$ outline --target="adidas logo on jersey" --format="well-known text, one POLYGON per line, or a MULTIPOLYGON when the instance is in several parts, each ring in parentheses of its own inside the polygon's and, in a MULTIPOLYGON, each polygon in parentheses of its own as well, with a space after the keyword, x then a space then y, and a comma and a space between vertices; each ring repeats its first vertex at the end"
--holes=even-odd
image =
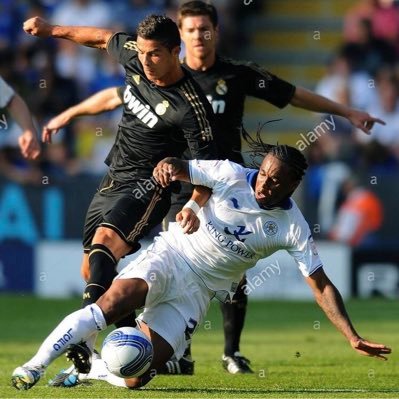
POLYGON ((128 50, 136 51, 137 53, 138 49, 137 46, 136 41, 127 41, 124 45, 123 47, 128 50))
POLYGON ((129 110, 134 114, 145 124, 152 129, 158 121, 158 117, 154 113, 150 111, 150 106, 144 104, 133 95, 130 90, 132 86, 128 85, 124 92, 123 98, 124 102, 129 110))

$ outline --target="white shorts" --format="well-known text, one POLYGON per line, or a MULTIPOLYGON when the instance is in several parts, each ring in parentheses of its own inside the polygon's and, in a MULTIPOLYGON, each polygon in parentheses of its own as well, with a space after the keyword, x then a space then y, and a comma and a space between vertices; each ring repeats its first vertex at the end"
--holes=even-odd
POLYGON ((166 340, 172 347, 178 360, 182 356, 189 340, 196 327, 203 319, 208 309, 210 301, 214 295, 213 291, 209 290, 189 267, 185 260, 164 241, 162 237, 157 237, 154 243, 136 259, 127 265, 115 279, 123 279, 139 278, 146 281, 149 288, 146 298, 144 311, 136 318, 143 321, 153 330, 166 340))

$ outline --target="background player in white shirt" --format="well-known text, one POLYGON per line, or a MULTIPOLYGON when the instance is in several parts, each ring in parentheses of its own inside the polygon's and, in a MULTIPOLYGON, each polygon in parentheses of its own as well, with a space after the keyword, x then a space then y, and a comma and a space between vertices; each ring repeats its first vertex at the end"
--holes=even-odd
MULTIPOLYGON (((153 174, 164 188, 173 180, 190 181, 194 184, 208 186, 213 194, 198 215, 200 222, 200 229, 192 235, 186 235, 175 225, 155 239, 154 244, 120 273, 111 286, 97 302, 67 316, 45 340, 34 357, 22 366, 15 369, 12 378, 13 385, 18 389, 28 389, 35 385, 46 367, 66 350, 68 343, 81 348, 83 367, 90 362, 88 347, 79 343, 138 308, 145 307, 137 319, 138 326, 152 339, 154 355, 151 367, 143 376, 126 380, 126 384, 131 388, 141 387, 153 378, 156 371, 160 371, 174 352, 178 359, 183 353, 186 346, 186 338, 192 334, 205 315, 212 298, 225 299, 232 296, 243 272, 254 265, 257 260, 270 255, 280 249, 286 249, 294 258, 305 279, 313 291, 316 300, 329 319, 346 338, 354 350, 364 355, 385 359, 385 355, 391 352, 390 348, 364 339, 356 332, 346 312, 341 295, 325 274, 310 233, 309 227, 295 203, 290 197, 298 186, 307 168, 306 160, 298 149, 284 145, 263 147, 267 153, 258 171, 245 168, 229 161, 185 161, 175 158, 166 158, 157 165, 153 174), (70 339, 67 343, 55 345, 67 332, 70 339)), ((75 362, 75 367, 80 368, 79 362, 75 362)))
POLYGON ((35 127, 34 127, 31 114, 24 100, 5 82, 0 75, 0 109, 6 108, 22 130, 22 132, 18 139, 18 143, 22 154, 26 159, 37 159, 40 154, 40 148, 35 127))

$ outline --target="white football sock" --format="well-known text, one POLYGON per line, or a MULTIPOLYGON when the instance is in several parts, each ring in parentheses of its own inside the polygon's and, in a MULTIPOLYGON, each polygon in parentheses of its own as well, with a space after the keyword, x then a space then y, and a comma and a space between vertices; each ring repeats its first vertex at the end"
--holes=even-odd
POLYGON ((95 345, 96 340, 98 335, 98 332, 96 331, 85 340, 87 346, 90 350, 93 353, 95 345))
POLYGON ((98 331, 104 330, 107 326, 102 312, 98 305, 92 304, 67 316, 50 334, 41 345, 35 356, 23 365, 26 366, 47 367, 51 362, 62 354, 70 344, 76 344, 86 340, 89 336, 98 331))
POLYGON ((79 380, 88 380, 92 379, 105 381, 112 385, 120 387, 125 387, 126 389, 126 384, 124 379, 113 374, 108 370, 104 362, 101 358, 97 358, 93 360, 91 369, 89 374, 79 374, 79 380))

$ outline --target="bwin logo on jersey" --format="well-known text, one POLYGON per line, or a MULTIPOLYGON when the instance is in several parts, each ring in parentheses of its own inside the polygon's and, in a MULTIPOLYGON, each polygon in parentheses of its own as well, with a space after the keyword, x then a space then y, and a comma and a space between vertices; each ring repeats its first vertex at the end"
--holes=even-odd
POLYGON ((154 113, 150 111, 150 105, 145 105, 138 100, 130 91, 131 87, 129 84, 125 89, 123 98, 124 102, 129 110, 134 114, 145 124, 152 129, 158 121, 158 117, 154 113))
POLYGON ((211 95, 207 95, 207 98, 210 103, 212 106, 214 114, 222 114, 225 112, 226 102, 223 100, 213 100, 213 98, 211 95))
POLYGON ((238 230, 234 230, 233 234, 229 231, 228 227, 226 227, 224 228, 224 232, 229 235, 234 235, 237 240, 241 242, 245 242, 246 238, 242 238, 239 236, 252 234, 252 232, 250 231, 245 231, 245 226, 237 226, 238 230))

